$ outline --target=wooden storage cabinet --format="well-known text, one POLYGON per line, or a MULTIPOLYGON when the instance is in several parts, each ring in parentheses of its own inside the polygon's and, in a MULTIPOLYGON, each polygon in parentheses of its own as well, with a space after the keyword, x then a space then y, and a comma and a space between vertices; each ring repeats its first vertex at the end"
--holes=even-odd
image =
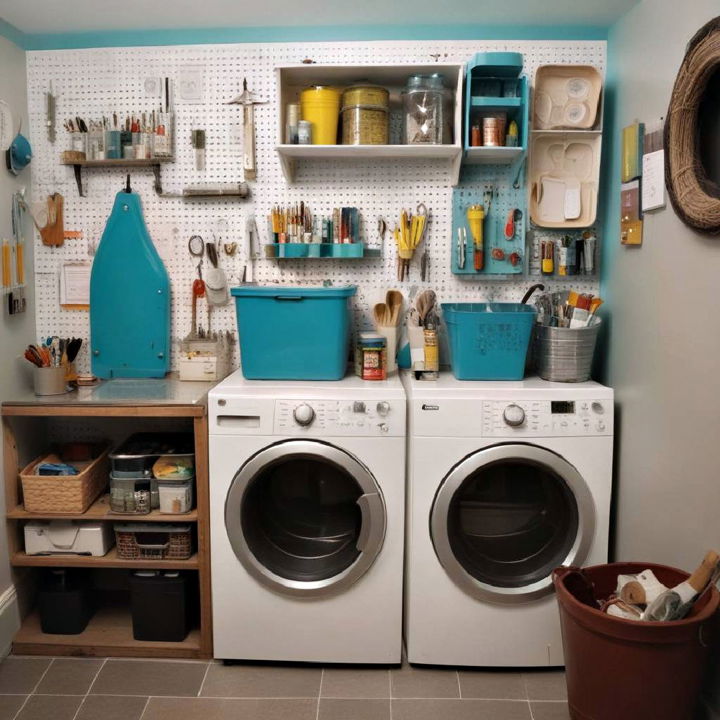
POLYGON ((19 654, 191 658, 212 658, 212 622, 211 607, 207 421, 205 398, 210 383, 182 383, 169 379, 152 381, 154 390, 163 389, 164 402, 150 401, 146 397, 159 397, 156 391, 134 398, 120 391, 116 401, 107 389, 124 381, 109 381, 97 387, 53 398, 40 398, 30 395, 20 400, 4 402, 2 408, 6 518, 10 563, 13 569, 20 607, 29 609, 13 642, 13 652, 19 654), (196 509, 184 515, 165 515, 156 510, 147 515, 123 515, 110 513, 108 495, 102 495, 83 513, 68 514, 32 513, 23 508, 19 471, 27 457, 22 457, 23 448, 44 449, 47 418, 73 418, 85 427, 104 422, 121 423, 128 435, 139 429, 162 431, 156 423, 179 423, 192 428, 195 446, 195 481, 196 509), (146 642, 134 640, 129 600, 123 593, 101 593, 97 609, 84 632, 78 635, 52 635, 42 633, 33 600, 35 568, 50 567, 85 568, 119 572, 140 569, 182 570, 196 576, 199 601, 198 624, 182 642, 146 642), (115 546, 104 556, 31 556, 24 552, 23 528, 26 521, 47 519, 86 520, 95 522, 174 523, 192 526, 196 549, 189 559, 133 560, 119 558, 115 546))

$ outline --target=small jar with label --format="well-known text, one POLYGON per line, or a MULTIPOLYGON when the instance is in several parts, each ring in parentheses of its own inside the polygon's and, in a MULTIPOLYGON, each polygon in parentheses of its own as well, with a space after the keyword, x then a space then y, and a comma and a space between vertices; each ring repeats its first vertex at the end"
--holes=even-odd
POLYGON ((387 380, 387 351, 386 338, 378 333, 365 332, 359 334, 355 355, 356 374, 364 380, 387 380))

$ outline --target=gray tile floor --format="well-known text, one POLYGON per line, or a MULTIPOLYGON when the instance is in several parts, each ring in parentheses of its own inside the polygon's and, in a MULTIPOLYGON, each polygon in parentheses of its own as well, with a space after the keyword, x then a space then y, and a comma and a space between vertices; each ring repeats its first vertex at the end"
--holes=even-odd
POLYGON ((0 663, 0 720, 420 720, 564 720, 568 719, 564 673, 554 670, 515 672, 404 667, 388 669, 260 665, 223 665, 216 662, 119 659, 32 658, 11 656, 0 663))

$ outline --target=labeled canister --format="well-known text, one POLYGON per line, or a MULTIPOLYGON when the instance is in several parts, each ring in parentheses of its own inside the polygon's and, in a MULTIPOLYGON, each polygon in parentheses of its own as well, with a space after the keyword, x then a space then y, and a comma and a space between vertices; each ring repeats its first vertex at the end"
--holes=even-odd
POLYGON ((297 103, 289 103, 286 107, 285 134, 285 144, 298 144, 298 124, 300 115, 299 104, 297 103))
POLYGON ((370 332, 359 333, 355 356, 356 374, 364 380, 378 381, 387 379, 387 349, 386 338, 378 333, 370 332))
POLYGON ((389 140, 389 91, 382 86, 367 84, 360 84, 349 87, 343 92, 342 101, 342 144, 347 145, 353 145, 388 144, 389 140))
POLYGON ((341 91, 336 87, 318 85, 302 90, 300 96, 301 117, 312 124, 312 145, 332 145, 336 144, 341 95, 341 91))
POLYGON ((298 121, 297 130, 297 143, 301 145, 308 145, 312 144, 312 123, 305 120, 298 121))

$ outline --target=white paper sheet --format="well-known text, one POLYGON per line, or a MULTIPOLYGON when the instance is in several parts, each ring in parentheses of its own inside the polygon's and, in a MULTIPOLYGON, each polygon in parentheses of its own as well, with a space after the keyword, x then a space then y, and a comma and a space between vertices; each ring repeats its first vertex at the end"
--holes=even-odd
POLYGON ((664 150, 658 150, 644 155, 643 156, 642 169, 641 202, 642 211, 645 212, 665 207, 664 159, 664 150))
POLYGON ((90 301, 90 279, 92 263, 66 263, 62 265, 60 275, 60 304, 63 306, 85 306, 89 307, 90 301))

